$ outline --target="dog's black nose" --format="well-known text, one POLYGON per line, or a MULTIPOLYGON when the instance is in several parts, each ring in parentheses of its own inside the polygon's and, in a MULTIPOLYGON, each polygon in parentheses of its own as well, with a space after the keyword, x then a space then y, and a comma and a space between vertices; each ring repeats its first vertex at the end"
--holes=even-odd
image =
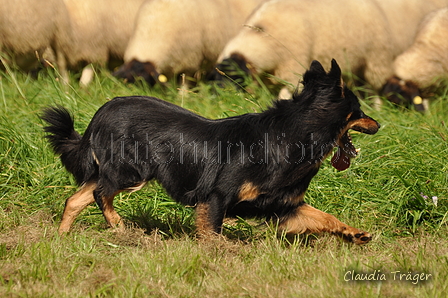
POLYGON ((378 129, 382 127, 381 126, 379 122, 375 121, 378 127, 378 129))

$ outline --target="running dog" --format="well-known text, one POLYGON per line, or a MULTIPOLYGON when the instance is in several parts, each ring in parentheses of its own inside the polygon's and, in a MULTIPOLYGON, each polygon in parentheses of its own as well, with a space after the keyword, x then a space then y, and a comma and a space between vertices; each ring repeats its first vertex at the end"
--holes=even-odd
POLYGON ((117 97, 103 105, 96 113, 82 136, 75 131, 73 116, 63 107, 51 107, 44 110, 41 118, 49 124, 44 129, 52 147, 68 171, 73 174, 81 188, 67 200, 59 229, 60 234, 68 232, 77 215, 89 204, 96 202, 110 227, 123 227, 123 221, 114 209, 113 202, 114 196, 123 191, 138 191, 151 179, 158 180, 174 200, 186 205, 195 206, 197 233, 199 237, 207 237, 221 232, 223 220, 226 216, 261 217, 277 221, 280 233, 292 234, 330 232, 356 244, 363 244, 372 240, 369 233, 343 223, 331 215, 318 210, 305 203, 304 196, 311 180, 317 173, 324 159, 334 151, 331 163, 337 170, 346 170, 350 165, 350 160, 358 154, 349 135, 349 129, 368 134, 375 134, 381 125, 363 113, 357 98, 344 84, 341 78, 341 71, 336 61, 332 59, 331 70, 327 73, 318 61, 314 61, 303 77, 303 88, 300 93, 296 91, 290 100, 280 100, 261 113, 253 113, 216 120, 206 119, 183 108, 157 98, 140 96, 117 97))

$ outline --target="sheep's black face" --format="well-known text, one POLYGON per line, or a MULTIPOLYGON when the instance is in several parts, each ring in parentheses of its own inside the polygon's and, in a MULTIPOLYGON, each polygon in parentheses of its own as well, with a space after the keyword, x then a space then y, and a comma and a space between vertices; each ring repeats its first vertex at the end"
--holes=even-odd
POLYGON ((242 55, 237 53, 233 53, 230 57, 225 59, 220 63, 216 65, 214 69, 207 77, 208 80, 217 82, 219 85, 223 85, 227 81, 235 84, 240 87, 245 87, 247 83, 247 78, 251 76, 252 70, 251 72, 252 67, 245 57, 242 55))
POLYGON ((398 77, 394 76, 389 78, 383 88, 381 93, 385 96, 388 100, 397 105, 402 105, 408 107, 414 106, 415 110, 420 111, 424 111, 425 109, 422 100, 420 91, 417 85, 410 81, 404 81, 398 77))
POLYGON ((124 64, 116 71, 112 73, 115 77, 124 79, 126 82, 133 83, 135 82, 137 78, 141 78, 145 80, 151 87, 158 83, 164 83, 167 79, 160 80, 159 78, 161 75, 157 72, 153 63, 149 62, 141 62, 135 59, 124 64))

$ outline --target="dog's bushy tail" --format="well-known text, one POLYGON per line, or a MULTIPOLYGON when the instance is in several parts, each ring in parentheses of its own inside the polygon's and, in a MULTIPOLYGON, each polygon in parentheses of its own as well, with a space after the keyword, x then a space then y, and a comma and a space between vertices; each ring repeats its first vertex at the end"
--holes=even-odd
POLYGON ((74 120, 69 111, 61 106, 51 107, 44 110, 40 118, 50 125, 44 127, 44 131, 47 133, 46 137, 55 153, 60 155, 61 161, 68 171, 74 175, 79 185, 84 182, 85 170, 83 166, 84 162, 83 153, 80 147, 82 136, 74 130, 74 120))

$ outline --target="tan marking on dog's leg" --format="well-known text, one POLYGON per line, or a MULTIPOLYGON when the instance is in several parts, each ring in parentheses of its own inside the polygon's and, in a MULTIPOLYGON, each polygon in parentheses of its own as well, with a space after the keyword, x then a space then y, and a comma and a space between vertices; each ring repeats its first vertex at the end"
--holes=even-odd
POLYGON ((216 236, 217 234, 214 230, 213 225, 210 218, 210 207, 208 203, 198 203, 196 207, 196 222, 197 236, 200 238, 208 238, 212 236, 216 236))
POLYGON ((248 201, 255 200, 260 194, 259 190, 258 189, 253 183, 249 182, 245 182, 245 183, 241 185, 240 190, 238 196, 239 201, 248 201))
POLYGON ((106 221, 110 227, 115 228, 119 230, 123 230, 124 228, 124 224, 121 218, 118 213, 114 210, 113 202, 115 195, 119 193, 120 191, 109 197, 104 197, 102 198, 103 206, 103 214, 106 220, 106 221))
POLYGON ((340 221, 332 215, 323 212, 307 204, 299 206, 296 210, 295 215, 288 218, 279 224, 279 230, 288 234, 316 233, 327 232, 341 236, 346 240, 358 244, 364 244, 370 241, 372 237, 369 233, 360 230, 345 224, 340 221))
POLYGON ((98 185, 95 183, 90 183, 82 186, 80 190, 66 200, 66 202, 61 222, 59 228, 59 234, 67 233, 69 230, 75 219, 79 214, 83 210, 90 204, 94 202, 93 190, 94 191, 98 185))

